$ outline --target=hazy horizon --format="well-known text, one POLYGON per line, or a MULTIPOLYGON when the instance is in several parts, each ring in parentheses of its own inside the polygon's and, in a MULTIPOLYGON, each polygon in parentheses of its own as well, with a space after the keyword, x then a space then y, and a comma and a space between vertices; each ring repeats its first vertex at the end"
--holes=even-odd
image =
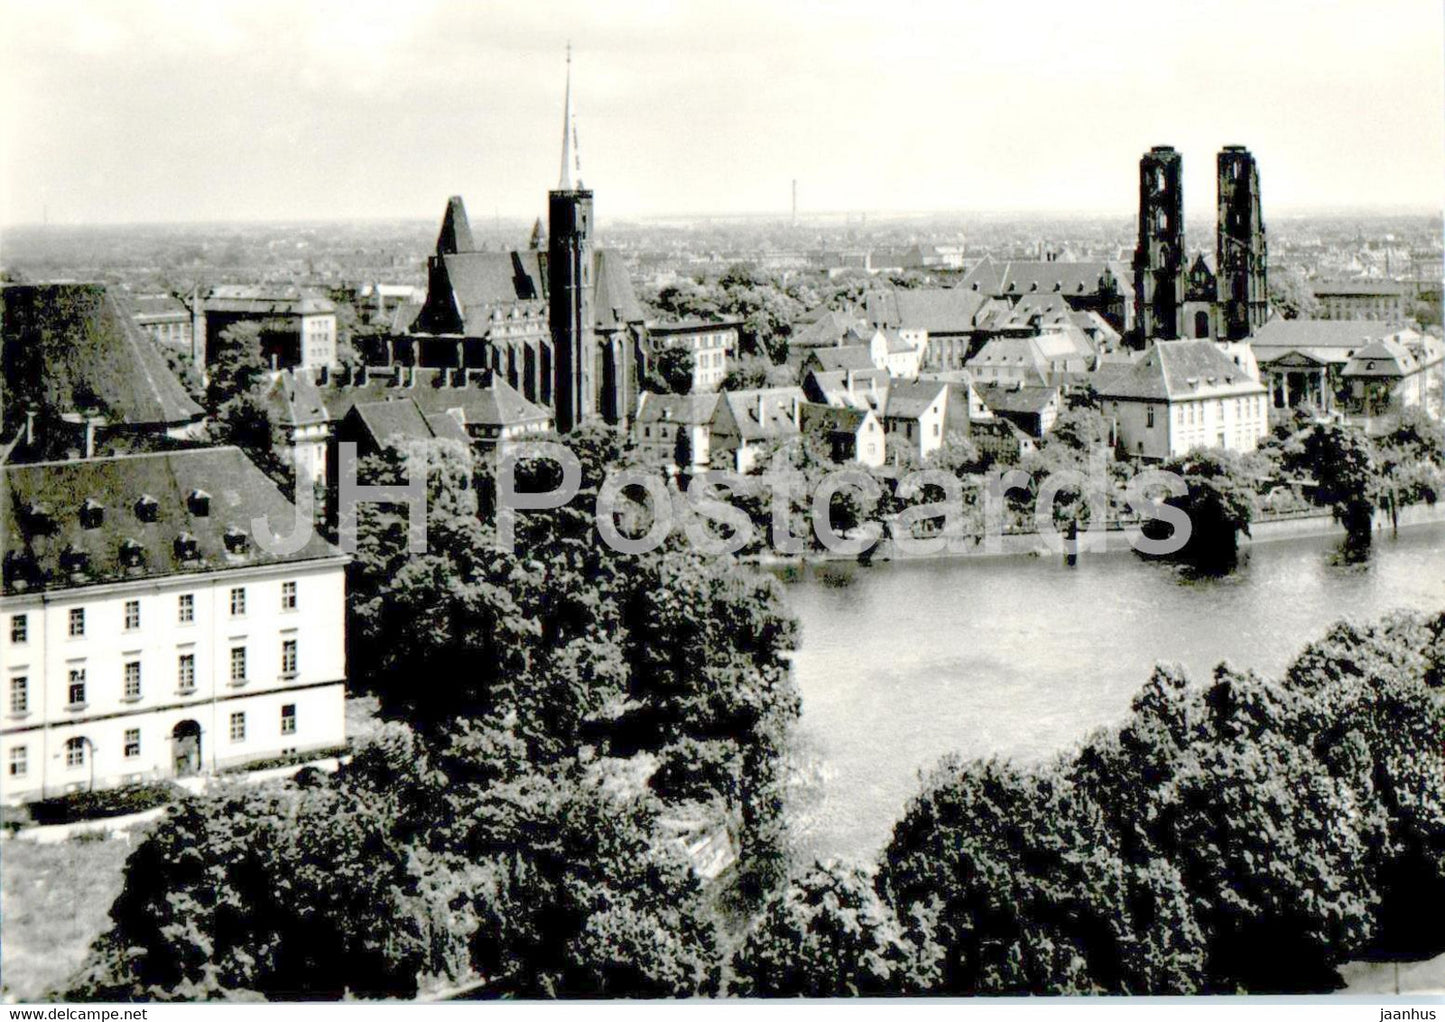
POLYGON ((1210 0, 1175 6, 1126 0, 1093 5, 1087 14, 1060 3, 895 3, 886 12, 860 0, 673 4, 639 0, 598 7, 568 0, 530 5, 433 0, 400 9, 384 2, 55 2, 0 1, 8 31, 0 47, 0 220, 8 229, 37 226, 429 220, 439 218, 448 195, 462 194, 473 219, 532 219, 557 181, 566 43, 574 44, 574 87, 584 182, 596 191, 600 222, 787 216, 796 177, 800 216, 1127 216, 1135 210, 1138 154, 1158 143, 1183 151, 1187 214, 1213 215, 1215 153, 1225 144, 1247 144, 1259 159, 1266 216, 1438 213, 1445 181, 1445 7, 1437 0, 1328 4, 1210 0))

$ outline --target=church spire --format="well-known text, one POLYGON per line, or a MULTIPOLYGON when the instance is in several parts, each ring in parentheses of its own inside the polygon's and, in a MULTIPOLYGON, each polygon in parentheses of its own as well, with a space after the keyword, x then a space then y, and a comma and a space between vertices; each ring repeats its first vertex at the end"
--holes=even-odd
POLYGON ((576 130, 571 98, 571 45, 569 41, 567 48, 567 66, 564 117, 563 139, 559 190, 568 191, 581 187, 580 170, 580 161, 577 150, 576 130))

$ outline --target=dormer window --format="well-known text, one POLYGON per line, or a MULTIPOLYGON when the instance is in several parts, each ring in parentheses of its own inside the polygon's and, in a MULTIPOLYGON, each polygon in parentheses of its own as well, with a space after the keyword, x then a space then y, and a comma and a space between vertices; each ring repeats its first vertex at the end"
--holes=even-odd
POLYGON ((245 554, 249 548, 249 536, 237 527, 233 526, 228 528, 224 536, 224 543, 229 554, 245 554))
POLYGON ((142 522, 151 523, 157 520, 158 516, 159 502, 152 496, 145 494, 136 501, 135 512, 137 519, 142 522))
POLYGON ((85 571, 89 565, 89 555, 84 551, 72 546, 67 546, 60 556, 60 563, 63 570, 69 573, 76 573, 85 571))
POLYGON ((91 529, 99 528, 104 522, 104 506, 93 499, 87 499, 81 506, 79 515, 82 528, 91 529))
POLYGON ((199 558, 198 544, 195 536, 187 532, 182 532, 176 539, 174 543, 175 554, 177 559, 183 562, 193 562, 199 558))
POLYGON ((200 488, 191 491, 188 497, 188 507, 191 514, 197 517, 205 517, 209 515, 211 499, 210 494, 200 488))
POLYGON ((3 570, 4 583, 19 590, 27 588, 37 578, 36 563, 33 555, 25 551, 11 550, 4 555, 3 570))
POLYGON ((141 566, 144 560, 144 549, 138 541, 129 538, 120 543, 119 554, 120 562, 124 568, 132 568, 141 566))

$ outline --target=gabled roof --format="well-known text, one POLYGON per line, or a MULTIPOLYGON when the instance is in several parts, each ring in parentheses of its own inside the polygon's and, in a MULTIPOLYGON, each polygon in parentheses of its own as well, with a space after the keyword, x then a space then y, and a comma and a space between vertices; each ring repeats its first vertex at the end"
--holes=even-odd
POLYGON ((966 288, 918 288, 914 289, 896 289, 871 293, 867 296, 866 307, 869 321, 880 327, 913 330, 924 330, 931 334, 966 333, 974 328, 976 315, 987 296, 966 288))
POLYGON ((1095 386, 1099 397, 1108 399, 1175 400, 1184 398, 1230 394, 1265 393, 1264 388, 1208 340, 1157 341, 1132 368, 1113 379, 1095 386))
POLYGON ((1020 260, 998 261, 985 257, 965 276, 959 287, 968 290, 976 289, 986 295, 1019 295, 1033 293, 1059 293, 1066 296, 1085 296, 1099 293, 1101 279, 1111 279, 1118 293, 1126 296, 1132 293, 1127 269, 1120 264, 1103 261, 1020 260))
POLYGON ((863 345, 847 345, 849 346, 813 349, 808 359, 824 372, 852 370, 856 372, 871 370, 876 368, 868 347, 863 345))
POLYGON ((827 404, 856 406, 867 402, 870 390, 876 400, 882 400, 890 385, 891 380, 886 370, 877 368, 852 372, 853 388, 849 389, 849 372, 844 370, 811 370, 805 375, 803 388, 809 397, 827 404))
POLYGON ((306 371, 299 372, 289 369, 277 373, 266 393, 266 398, 272 409, 279 414, 279 420, 295 426, 329 422, 329 416, 320 390, 306 371))
POLYGON ((262 471, 234 446, 11 466, 4 470, 5 487, 0 492, 0 531, 9 538, 4 593, 71 588, 100 583, 267 564, 297 562, 338 555, 339 551, 315 533, 298 553, 274 553, 261 549, 252 535, 252 521, 263 516, 272 530, 289 536, 296 510, 262 471), (87 500, 102 507, 101 522, 87 529, 78 512, 87 500), (85 554, 85 571, 73 574, 62 563, 68 552, 85 554), (176 541, 184 535, 195 538, 196 558, 181 558, 176 541), (136 545, 138 563, 128 566, 120 555, 123 542, 136 545), (154 501, 154 521, 145 520, 136 511, 143 497, 154 501), (43 524, 29 513, 38 504, 49 512, 43 524), (228 534, 249 537, 244 546, 228 541, 228 534), (191 498, 198 492, 208 498, 203 502, 191 498))
POLYGON ((641 322, 646 319, 646 313, 636 295, 626 269, 619 257, 604 250, 596 250, 594 254, 594 282, 593 307, 595 320, 598 326, 610 330, 619 328, 628 324, 641 322))
POLYGON ((1013 386, 1004 384, 977 387, 977 392, 986 405, 994 412, 1004 414, 1040 414, 1059 396, 1059 388, 1046 386, 1013 386))
POLYGON ((157 347, 134 321, 132 308, 123 296, 98 283, 18 285, 0 287, 0 332, 3 336, 3 379, 7 412, 29 401, 53 416, 73 412, 95 412, 111 422, 134 426, 183 424, 197 420, 205 414, 170 371, 157 347))
POLYGON ((1344 376, 1372 378, 1402 378, 1418 371, 1421 367, 1414 355, 1403 345, 1389 339, 1379 339, 1355 352, 1343 371, 1344 376))
POLYGON ((806 398, 799 387, 779 387, 750 390, 722 392, 714 421, 715 427, 725 407, 743 440, 750 441, 796 434, 798 430, 793 417, 795 404, 802 404, 806 398))
POLYGON ((715 414, 719 398, 718 393, 708 393, 681 395, 644 392, 641 396, 635 421, 640 424, 664 421, 670 421, 692 426, 704 425, 710 422, 715 414))
POLYGON ((825 311, 812 322, 795 324, 793 333, 789 338, 789 350, 798 350, 806 348, 829 347, 838 346, 851 327, 867 323, 852 312, 838 311, 825 311))
POLYGON ((948 389, 948 382, 933 380, 897 381, 890 387, 884 413, 884 418, 897 419, 917 419, 927 411, 948 389))
POLYGON ((800 424, 803 432, 824 432, 832 434, 856 435, 872 414, 869 410, 806 402, 800 406, 800 424))
POLYGON ((394 400, 356 404, 349 415, 359 421, 378 446, 399 442, 444 439, 467 444, 469 439, 462 425, 452 416, 446 413, 424 414, 415 401, 407 397, 394 400))
POLYGON ((520 425, 551 420, 550 412, 528 401, 504 379, 489 371, 473 371, 466 374, 464 386, 453 381, 450 370, 434 368, 399 368, 386 373, 371 373, 365 383, 359 385, 339 377, 319 389, 331 418, 340 421, 356 404, 411 398, 425 416, 459 410, 468 425, 520 425))

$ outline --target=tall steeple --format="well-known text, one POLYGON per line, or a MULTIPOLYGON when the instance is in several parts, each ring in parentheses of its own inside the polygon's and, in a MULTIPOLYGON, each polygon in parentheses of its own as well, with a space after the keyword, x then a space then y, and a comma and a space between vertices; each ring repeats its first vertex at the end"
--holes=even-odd
POLYGON ((571 46, 569 41, 567 48, 567 62, 561 166, 558 190, 569 191, 582 188, 580 174, 580 161, 577 149, 576 129, 571 97, 571 46))

